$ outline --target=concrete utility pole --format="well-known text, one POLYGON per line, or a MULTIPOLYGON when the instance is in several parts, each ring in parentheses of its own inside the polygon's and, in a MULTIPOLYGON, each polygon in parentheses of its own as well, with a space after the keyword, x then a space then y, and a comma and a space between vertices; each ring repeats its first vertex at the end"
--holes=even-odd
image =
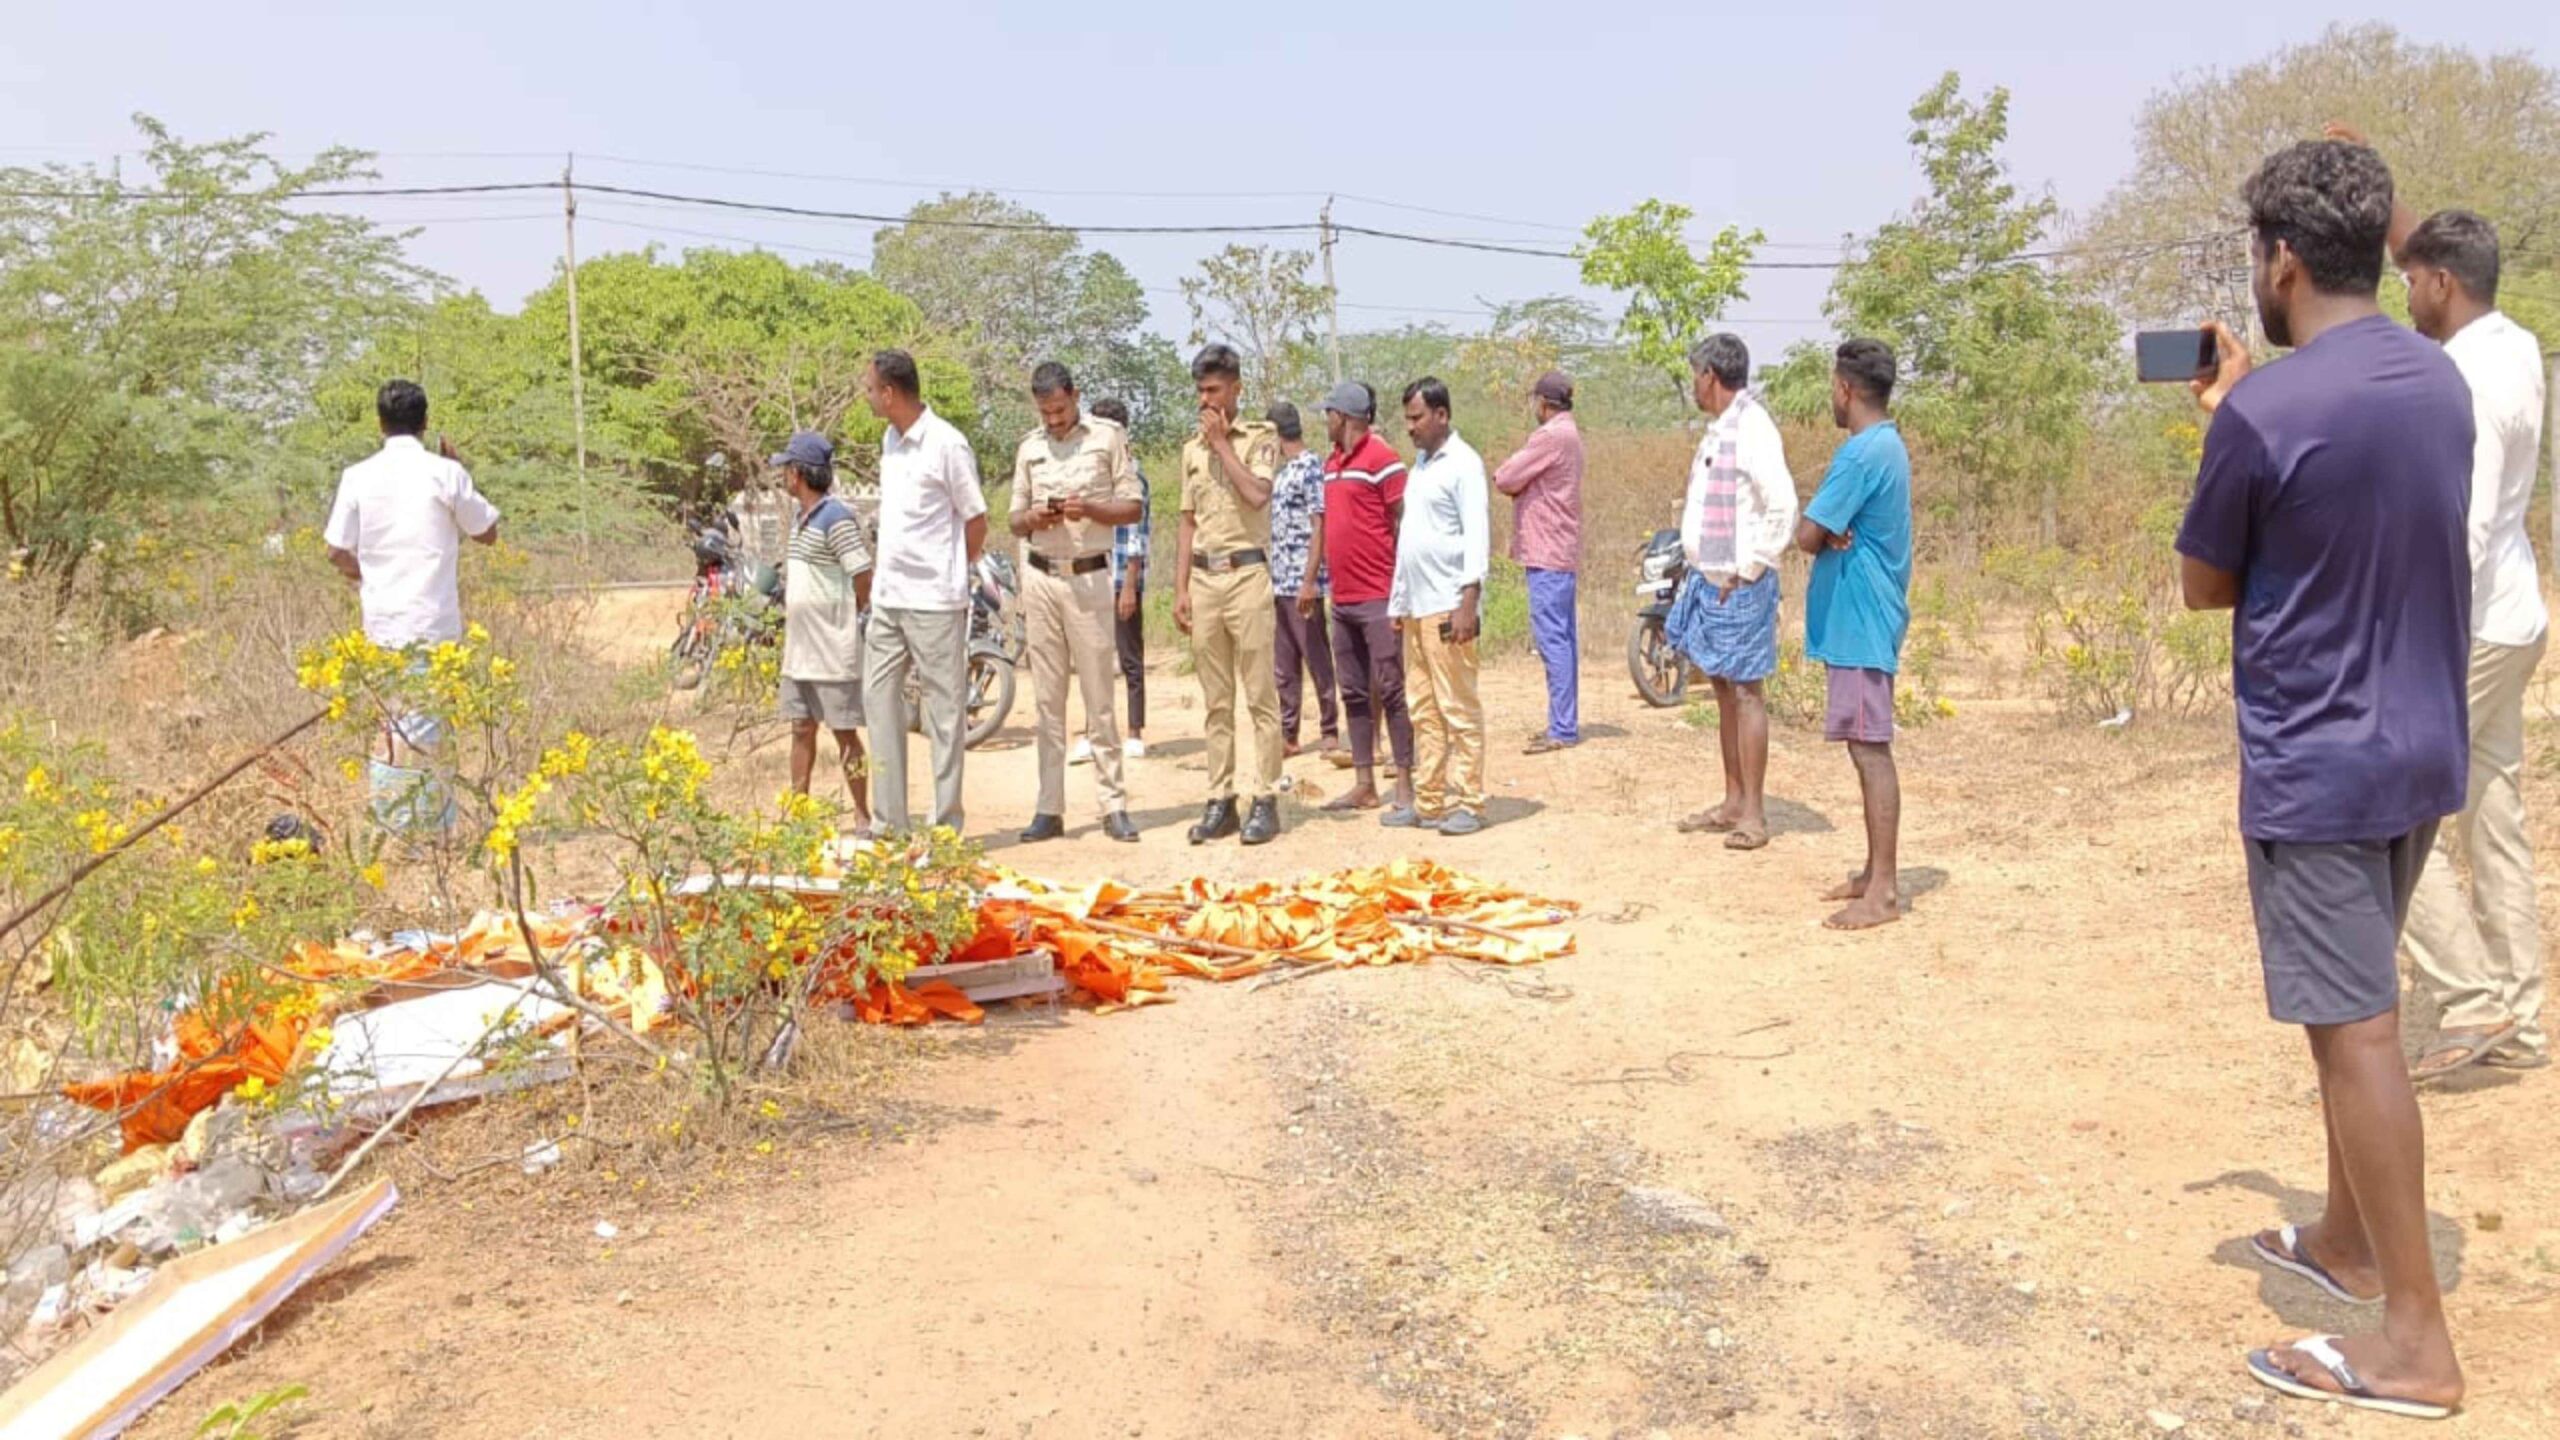
POLYGON ((562 180, 564 203, 564 245, 569 354, 571 369, 573 415, 582 559, 588 547, 589 539, 582 359, 574 230, 576 204, 573 185, 574 155, 567 155, 562 180))
POLYGON ((1331 380, 1338 384, 1344 377, 1339 337, 1338 294, 1335 283, 1334 256, 1334 232, 1329 220, 1333 198, 1329 195, 1320 213, 1320 243, 1328 304, 1328 339, 1331 380))

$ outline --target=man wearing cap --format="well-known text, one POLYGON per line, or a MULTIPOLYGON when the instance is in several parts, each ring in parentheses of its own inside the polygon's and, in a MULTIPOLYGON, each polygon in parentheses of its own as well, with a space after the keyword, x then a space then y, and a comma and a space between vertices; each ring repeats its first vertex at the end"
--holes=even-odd
POLYGON ((1484 752, 1477 644, 1489 548, 1489 485, 1480 456, 1454 429, 1450 396, 1444 381, 1427 376, 1407 386, 1403 396, 1406 425, 1417 450, 1401 518, 1388 614, 1401 624, 1416 750, 1412 805, 1381 815, 1382 826, 1431 828, 1448 837, 1472 834, 1483 828, 1484 752))
POLYGON ((1177 626, 1192 637, 1196 673, 1204 690, 1209 797, 1201 819, 1187 834, 1194 845, 1240 833, 1236 797, 1236 699, 1241 686, 1253 731, 1252 804, 1240 830, 1244 845, 1266 844, 1280 832, 1276 793, 1282 758, 1282 738, 1272 657, 1274 620, 1269 559, 1269 505, 1279 456, 1276 432, 1268 422, 1240 420, 1241 358, 1231 346, 1214 342, 1200 351, 1192 364, 1202 428, 1181 447, 1182 501, 1174 609, 1177 626))
POLYGON ((1067 682, 1071 670, 1080 691, 1105 834, 1114 841, 1134 842, 1139 834, 1126 813, 1122 750, 1112 708, 1111 675, 1116 652, 1110 554, 1114 526, 1138 519, 1142 499, 1125 431, 1113 422, 1083 413, 1074 379, 1063 364, 1047 360, 1031 373, 1032 394, 1041 422, 1019 443, 1013 476, 1009 529, 1024 540, 1028 566, 1023 595, 1037 712, 1038 795, 1034 816, 1019 838, 1027 845, 1063 836, 1067 682))
POLYGON ((1334 762, 1355 768, 1355 786, 1323 806, 1328 811, 1375 809, 1382 803, 1375 781, 1377 731, 1385 724, 1395 767, 1394 810, 1411 812, 1414 739, 1406 704, 1402 641, 1388 612, 1408 470, 1394 449, 1374 433, 1375 396, 1365 383, 1337 382, 1324 403, 1331 449, 1324 463, 1326 490, 1324 523, 1314 529, 1308 565, 1294 583, 1302 612, 1315 615, 1328 582, 1332 601, 1332 644, 1351 749, 1334 762))
POLYGON ((1547 724, 1529 739, 1524 752, 1535 755, 1578 744, 1578 672, 1577 577, 1580 547, 1583 446, 1573 411, 1573 384, 1564 373, 1551 370, 1539 377, 1531 389, 1536 429, 1495 472, 1492 485, 1515 502, 1515 522, 1509 555, 1524 567, 1532 637, 1544 665, 1549 703, 1547 724))
POLYGON ((874 807, 881 827, 895 834, 910 826, 906 777, 907 675, 917 676, 932 759, 934 801, 930 824, 956 831, 962 827, 970 577, 985 543, 987 509, 972 448, 960 431, 924 404, 916 361, 903 349, 877 351, 865 376, 867 402, 888 425, 882 440, 877 567, 866 637, 865 687, 873 751, 874 807))
POLYGON ((1312 611, 1302 610, 1298 581, 1309 572, 1314 530, 1324 522, 1324 461, 1303 443, 1301 418, 1295 405, 1283 400, 1270 406, 1266 417, 1277 431, 1281 461, 1274 480, 1270 511, 1271 539, 1270 570, 1275 579, 1275 666, 1285 757, 1299 753, 1300 714, 1306 679, 1313 678, 1322 751, 1329 753, 1340 750, 1335 671, 1322 598, 1326 578, 1320 565, 1313 567, 1318 599, 1312 611))
POLYGON ((863 658, 862 612, 868 607, 873 563, 870 550, 851 511, 832 494, 832 444, 821 434, 805 431, 794 434, 783 452, 771 458, 797 511, 785 553, 784 628, 779 687, 779 712, 792 728, 790 763, 792 789, 806 796, 811 790, 820 724, 833 732, 858 831, 870 828, 871 811, 864 778, 862 676, 863 658))

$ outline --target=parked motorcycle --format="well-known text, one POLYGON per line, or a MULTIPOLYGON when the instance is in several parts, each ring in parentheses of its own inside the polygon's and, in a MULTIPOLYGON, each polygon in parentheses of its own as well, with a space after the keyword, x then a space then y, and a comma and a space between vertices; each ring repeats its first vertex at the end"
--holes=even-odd
MULTIPOLYGON (((1026 656, 1026 624, 1020 610, 1018 573, 1009 557, 990 551, 982 555, 973 575, 968 636, 969 671, 964 692, 966 747, 976 748, 1001 730, 1014 703, 1018 669, 1026 656)), ((923 719, 920 685, 911 669, 906 680, 905 691, 910 731, 921 732, 923 719)))
POLYGON ((1690 681, 1690 664, 1667 636, 1667 620, 1683 586, 1692 580, 1676 529, 1657 530, 1638 550, 1639 579, 1634 589, 1642 603, 1628 640, 1628 660, 1631 676, 1641 696, 1653 707, 1666 708, 1682 704, 1690 681))
POLYGON ((729 603, 753 593, 749 567, 738 554, 738 536, 735 517, 721 509, 706 521, 687 521, 686 528, 697 571, 669 653, 673 684, 679 691, 697 687, 724 645, 724 631, 737 607, 729 603))

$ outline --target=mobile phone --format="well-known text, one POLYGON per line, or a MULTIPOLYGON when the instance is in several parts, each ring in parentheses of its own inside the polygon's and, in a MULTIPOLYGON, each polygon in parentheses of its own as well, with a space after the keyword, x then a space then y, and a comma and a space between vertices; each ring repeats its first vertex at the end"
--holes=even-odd
POLYGON ((1053 514, 1062 513, 1064 508, 1064 498, 1052 496, 1046 503, 1046 509, 1053 514))
POLYGON ((2142 383, 2186 382, 2219 364, 2214 332, 2202 328, 2139 332, 2135 337, 2137 378, 2142 383))
POLYGON ((1452 621, 1444 620, 1437 626, 1439 637, 1445 642, 1452 642, 1454 638, 1454 625, 1452 621))

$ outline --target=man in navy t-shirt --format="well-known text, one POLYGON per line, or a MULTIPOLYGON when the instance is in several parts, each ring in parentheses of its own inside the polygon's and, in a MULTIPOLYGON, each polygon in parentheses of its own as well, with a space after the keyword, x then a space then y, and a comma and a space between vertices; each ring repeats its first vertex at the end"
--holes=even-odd
POLYGON ((2375 304, 2394 185, 2380 157, 2363 145, 2305 141, 2268 159, 2243 190, 2252 228, 2253 288, 2267 338, 2295 353, 2254 374, 2244 344, 2217 324, 2220 368, 2194 386, 2211 419, 2195 493, 2177 541, 2190 608, 2233 608, 2234 682, 2241 747, 2240 817, 2270 1015, 2306 1028, 2319 1075, 2328 1144, 2328 1204, 2318 1221, 2262 1232, 2250 1242, 2257 1257, 2344 1300, 2384 1304, 2381 1331, 2348 1339, 2320 1337, 2249 1354, 2250 1373, 2278 1391, 2417 1415, 2445 1413, 2463 1391, 2428 1245, 2421 1122, 2401 1048, 2395 952, 2411 894, 2440 819, 2460 809, 2465 795, 2470 584, 2466 525, 2474 425, 2466 385, 2441 349, 2386 319, 2375 304))

